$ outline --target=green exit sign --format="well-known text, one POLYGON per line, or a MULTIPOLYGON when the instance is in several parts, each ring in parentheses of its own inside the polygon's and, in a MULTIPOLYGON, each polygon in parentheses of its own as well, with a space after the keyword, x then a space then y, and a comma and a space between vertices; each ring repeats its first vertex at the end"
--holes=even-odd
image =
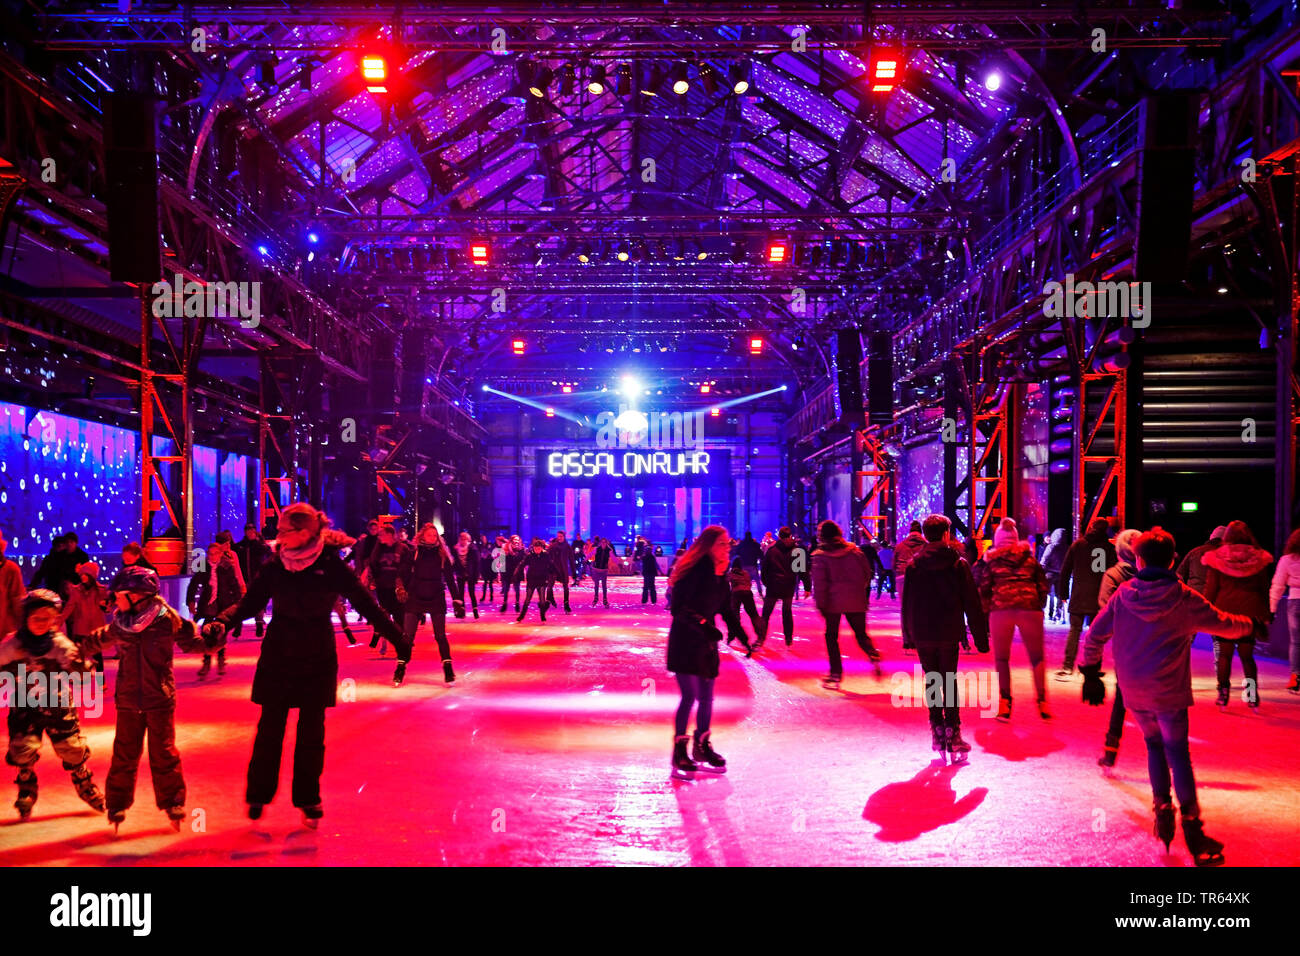
POLYGON ((1189 502, 1185 501, 1181 503, 1181 510, 1185 513, 1193 513, 1199 511, 1199 503, 1195 502, 1189 502))

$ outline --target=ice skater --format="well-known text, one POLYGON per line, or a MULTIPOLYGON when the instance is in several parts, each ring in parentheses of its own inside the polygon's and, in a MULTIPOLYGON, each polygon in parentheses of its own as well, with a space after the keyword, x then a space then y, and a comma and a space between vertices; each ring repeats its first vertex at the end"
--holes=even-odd
POLYGON ((402 632, 338 554, 352 542, 351 538, 330 529, 327 515, 302 502, 288 506, 280 515, 277 554, 265 564, 237 607, 218 616, 203 631, 219 639, 228 627, 261 611, 272 601, 273 609, 261 648, 252 688, 252 701, 262 707, 248 770, 246 797, 249 819, 258 819, 276 794, 287 720, 291 710, 298 710, 291 802, 301 811, 305 826, 315 829, 323 815, 320 780, 323 771, 326 710, 336 704, 339 659, 330 614, 340 594, 346 597, 356 611, 396 648, 399 664, 409 662, 411 650, 402 632))
POLYGON ((714 623, 720 613, 729 627, 739 628, 725 576, 729 561, 730 537, 725 527, 712 525, 703 529, 690 548, 675 562, 669 579, 672 622, 669 629, 667 652, 667 669, 675 674, 681 696, 674 720, 674 743, 671 760, 672 777, 691 780, 697 772, 726 773, 726 760, 712 748, 711 730, 714 684, 719 672, 719 644, 723 636, 714 623), (686 734, 692 709, 696 709, 696 728, 692 737, 686 734))
POLYGON ((872 571, 870 561, 860 549, 845 540, 838 524, 830 519, 821 522, 818 528, 819 548, 811 555, 812 593, 818 610, 824 618, 825 628, 824 634, 829 663, 829 672, 822 680, 823 687, 837 688, 842 680, 842 662, 838 636, 840 616, 846 619, 860 648, 880 674, 880 656, 867 633, 866 620, 872 571))
POLYGON ((610 562, 613 555, 613 550, 608 540, 602 537, 593 539, 589 565, 593 586, 593 596, 592 607, 596 607, 603 594, 603 604, 604 608, 609 608, 608 589, 608 579, 610 562))
POLYGON ((753 640, 748 639, 743 629, 728 632, 726 641, 729 646, 733 640, 738 640, 745 649, 747 657, 752 657, 753 647, 760 633, 760 620, 754 599, 750 574, 743 565, 740 558, 735 558, 725 576, 731 593, 733 613, 737 621, 741 622, 740 613, 743 608, 748 614, 755 636, 753 640))
MULTIPOLYGON (((1117 589, 1137 574, 1136 559, 1133 548, 1141 532, 1136 529, 1125 529, 1115 537, 1117 563, 1106 572, 1099 593, 1099 608, 1104 608, 1117 589)), ((1104 744, 1103 754, 1098 760, 1099 767, 1108 768, 1115 766, 1127 711, 1123 699, 1122 688, 1117 684, 1104 744)))
POLYGON ((641 599, 641 603, 657 604, 656 578, 660 575, 653 545, 647 541, 644 546, 641 562, 641 573, 643 584, 641 599))
POLYGON ((1046 696, 1044 645, 1044 609, 1049 592, 1046 573, 1034 556, 1031 548, 1020 540, 1015 520, 1006 516, 994 533, 993 546, 981 557, 982 572, 979 577, 979 589, 983 605, 987 612, 999 684, 999 707, 996 719, 1002 722, 1010 721, 1012 710, 1010 654, 1014 634, 1018 630, 1030 661, 1039 715, 1043 719, 1051 719, 1046 696))
MULTIPOLYGON (((763 556, 760 574, 765 587, 761 617, 761 624, 755 648, 761 647, 765 643, 772 614, 779 603, 782 610, 782 625, 786 646, 792 645, 794 632, 792 608, 791 603, 797 586, 798 576, 795 569, 797 542, 790 527, 782 527, 774 544, 766 550, 763 556)), ((806 552, 799 555, 806 560, 806 552)))
POLYGON ((1243 695, 1250 709, 1259 708, 1258 670, 1254 655, 1255 642, 1268 639, 1270 573, 1271 553, 1259 547, 1249 527, 1243 521, 1231 521, 1227 527, 1220 546, 1203 554, 1202 559, 1206 572, 1204 596, 1212 604, 1226 612, 1244 614, 1253 621, 1254 626, 1251 634, 1235 642, 1216 639, 1213 644, 1217 684, 1217 705, 1222 708, 1228 706, 1231 686, 1231 667, 1234 651, 1240 656, 1244 678, 1243 695))
MULTIPOLYGON (((477 585, 480 572, 479 552, 468 532, 461 532, 451 556, 453 562, 454 582, 456 592, 455 613, 457 618, 464 618, 466 614, 466 598, 467 594, 474 618, 479 619, 477 592, 477 585)), ((431 525, 426 524, 421 530, 421 536, 431 525)))
POLYGON ((502 599, 501 613, 506 613, 509 605, 509 591, 513 586, 514 596, 514 611, 519 614, 521 607, 521 589, 519 569, 526 556, 526 551, 523 547, 521 538, 516 534, 507 539, 503 562, 503 570, 501 579, 502 599))
POLYGON ((522 622, 525 618, 534 593, 537 595, 540 619, 544 624, 546 619, 546 611, 549 605, 548 595, 551 591, 556 570, 551 556, 545 552, 546 546, 542 539, 535 536, 532 540, 530 552, 523 556, 514 573, 514 583, 518 586, 519 579, 524 579, 527 588, 522 607, 515 621, 522 622))
POLYGON ((902 590, 902 628, 905 641, 915 647, 923 671, 933 750, 956 763, 964 762, 971 747, 961 738, 959 704, 955 690, 960 645, 967 645, 967 626, 980 654, 989 650, 987 626, 980 599, 969 565, 952 545, 951 522, 945 515, 931 514, 921 524, 926 544, 913 556, 906 569, 902 590))
POLYGON ((133 805, 139 764, 146 740, 156 806, 167 814, 171 826, 178 831, 185 816, 186 788, 175 738, 175 682, 173 664, 174 646, 186 652, 207 651, 225 636, 215 634, 209 644, 199 638, 193 621, 185 620, 160 596, 160 582, 155 570, 128 566, 117 573, 110 585, 116 605, 111 621, 85 639, 80 650, 85 657, 115 643, 119 650, 119 663, 115 687, 116 725, 112 759, 106 783, 106 807, 109 821, 116 828, 124 820, 126 811, 133 805))
MULTIPOLYGON (((219 614, 236 606, 247 591, 244 581, 238 574, 238 565, 233 555, 228 553, 219 543, 213 543, 207 548, 205 569, 193 575, 187 588, 186 601, 191 618, 200 623, 215 619, 219 614)), ((205 650, 197 676, 201 681, 209 674, 212 664, 212 654, 205 650)), ((226 673, 226 649, 224 641, 217 649, 217 672, 219 676, 226 673)))
POLYGON ((1119 587, 1089 627, 1080 671, 1084 677, 1082 701, 1097 707, 1106 700, 1101 661, 1104 643, 1112 640, 1117 683, 1124 688, 1125 702, 1141 729, 1146 745, 1155 816, 1155 834, 1168 848, 1176 832, 1170 780, 1178 799, 1185 842, 1197 866, 1216 866, 1224 863, 1223 844, 1204 834, 1190 754, 1188 710, 1194 702, 1191 687, 1191 646, 1198 630, 1232 641, 1251 635, 1255 623, 1245 615, 1225 613, 1178 579, 1173 569, 1176 553, 1175 540, 1158 526, 1141 535, 1134 544, 1137 576, 1119 587))
POLYGON ((81 731, 76 701, 69 696, 75 685, 72 679, 97 679, 72 641, 59 628, 63 600, 52 590, 36 589, 26 594, 19 607, 19 627, 0 642, 0 665, 25 681, 37 679, 23 688, 25 701, 10 700, 8 719, 9 743, 4 762, 17 768, 18 795, 14 805, 23 821, 29 818, 38 796, 38 779, 34 768, 40 757, 42 738, 47 736, 55 753, 61 760, 79 797, 99 813, 106 806, 88 765, 90 750, 81 731))
MULTIPOLYGON (((434 525, 427 522, 417 535, 415 548, 406 555, 398 571, 397 593, 404 606, 403 633, 413 652, 416 633, 424 615, 428 613, 441 658, 445 684, 455 681, 446 623, 447 599, 449 593, 454 601, 465 582, 456 578, 455 561, 434 525)), ((400 686, 405 677, 406 663, 399 660, 393 679, 394 686, 400 686)))

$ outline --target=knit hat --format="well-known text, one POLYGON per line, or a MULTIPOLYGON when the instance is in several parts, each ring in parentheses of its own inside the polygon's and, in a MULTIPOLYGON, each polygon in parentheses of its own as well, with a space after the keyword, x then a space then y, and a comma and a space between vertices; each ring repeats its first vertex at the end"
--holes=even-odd
POLYGON ((1119 561, 1126 564, 1135 565, 1136 561, 1134 546, 1141 535, 1141 531, 1137 529, 1125 529, 1116 536, 1114 543, 1119 561))
POLYGON ((115 575, 110 585, 110 590, 117 592, 126 592, 142 594, 153 596, 158 594, 160 590, 160 582, 157 574, 154 570, 134 565, 123 568, 115 575))
POLYGON ((1210 536, 1210 540, 1218 539, 1222 540, 1229 528, 1225 525, 1215 527, 1210 536))
POLYGON ((63 601, 56 592, 48 589, 39 588, 28 592, 22 600, 21 611, 23 620, 36 611, 49 606, 56 611, 62 611, 63 601))
POLYGON ((76 566, 75 573, 79 576, 83 574, 89 575, 92 580, 97 580, 100 573, 100 569, 97 563, 93 562, 86 562, 76 566))
POLYGON ((1004 517, 995 531, 993 538, 993 548, 1001 548, 1019 543, 1019 537, 1016 522, 1011 517, 1004 517))

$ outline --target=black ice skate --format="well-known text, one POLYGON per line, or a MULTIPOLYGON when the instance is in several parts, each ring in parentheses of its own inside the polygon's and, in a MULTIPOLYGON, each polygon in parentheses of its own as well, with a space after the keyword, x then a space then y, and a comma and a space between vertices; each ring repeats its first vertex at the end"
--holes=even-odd
POLYGON ((998 711, 995 718, 997 721, 1005 723, 1010 721, 1012 712, 1012 699, 1009 697, 1001 697, 999 703, 998 711))
POLYGON ((345 626, 343 630, 349 646, 356 646, 359 642, 355 637, 352 631, 345 626))
MULTIPOLYGON (((256 622, 255 634, 257 638, 262 638, 264 634, 264 623, 260 620, 256 622)), ((345 626, 345 632, 349 633, 345 626)))
POLYGON ((456 678, 452 667, 452 663, 449 659, 443 661, 444 682, 448 684, 454 683, 456 678))
POLYGON ((947 741, 946 728, 941 725, 932 725, 931 729, 932 733, 932 750, 940 755, 940 760, 946 764, 947 741))
POLYGON ((699 769, 696 763, 692 760, 687 751, 687 743, 691 738, 685 735, 675 737, 674 747, 671 760, 672 771, 671 776, 677 779, 693 779, 695 774, 699 769))
POLYGON ((1230 689, 1226 687, 1222 687, 1217 690, 1216 705, 1221 708, 1226 708, 1229 702, 1230 689))
POLYGON ((726 773, 726 761, 712 749, 709 731, 701 733, 697 731, 694 737, 691 758, 696 763, 699 770, 712 773, 726 773))
POLYGON ((948 727, 946 737, 946 747, 952 764, 956 765, 967 761, 971 746, 962 739, 959 727, 948 727))
POLYGON ((119 831, 120 825, 125 819, 125 811, 121 810, 113 810, 107 812, 107 818, 109 823, 113 825, 115 834, 119 831))
POLYGON ((1119 743, 1119 738, 1106 734, 1105 743, 1103 754, 1098 760, 1099 767, 1107 768, 1113 768, 1116 762, 1119 743))
POLYGON ((217 672, 218 676, 223 676, 226 672, 226 662, 225 651, 223 650, 219 651, 217 657, 217 672))
POLYGON ((1154 834, 1165 844, 1167 854, 1175 833, 1175 814, 1173 805, 1169 803, 1155 805, 1155 815, 1154 834))
POLYGON ((395 669, 392 681, 394 687, 400 687, 403 683, 406 671, 406 662, 399 660, 395 669))
POLYGON ((839 674, 828 674, 821 679, 821 683, 824 688, 838 690, 843 676, 839 674))
POLYGON ((303 825, 308 828, 314 830, 318 829, 320 820, 323 816, 323 810, 322 805, 318 804, 311 807, 301 808, 303 825))
POLYGON ((1182 823, 1184 839, 1197 867, 1214 867, 1224 864, 1223 844, 1205 834, 1202 821, 1197 817, 1190 817, 1184 813, 1182 823))
POLYGON ((71 772, 71 778, 78 795, 82 800, 98 812, 105 812, 105 803, 103 795, 93 780, 93 774, 84 764, 71 772))
POLYGON ((186 819, 187 815, 184 806, 168 807, 165 811, 170 825, 174 831, 180 832, 182 822, 186 819))
POLYGON ((211 656, 204 654, 201 666, 197 673, 197 679, 202 680, 209 674, 212 665, 211 656))
POLYGON ((25 820, 29 818, 38 796, 39 783, 35 771, 30 768, 21 768, 14 782, 18 785, 18 795, 14 805, 18 811, 21 819, 25 820))
POLYGON ((1044 720, 1052 720, 1052 715, 1045 699, 1040 699, 1037 703, 1040 718, 1044 720))
POLYGON ((247 810, 247 815, 250 820, 257 820, 262 817, 264 809, 264 805, 260 804, 249 804, 247 810))

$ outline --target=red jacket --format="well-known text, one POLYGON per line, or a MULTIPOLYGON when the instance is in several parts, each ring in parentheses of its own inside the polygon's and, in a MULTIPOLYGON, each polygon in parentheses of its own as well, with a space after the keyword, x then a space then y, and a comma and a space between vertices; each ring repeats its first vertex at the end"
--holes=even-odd
POLYGON ((986 611, 1007 610, 1040 610, 1044 607, 1049 590, 1045 572, 1027 545, 1022 542, 1010 546, 987 550, 982 559, 984 573, 977 576, 983 605, 986 611))

